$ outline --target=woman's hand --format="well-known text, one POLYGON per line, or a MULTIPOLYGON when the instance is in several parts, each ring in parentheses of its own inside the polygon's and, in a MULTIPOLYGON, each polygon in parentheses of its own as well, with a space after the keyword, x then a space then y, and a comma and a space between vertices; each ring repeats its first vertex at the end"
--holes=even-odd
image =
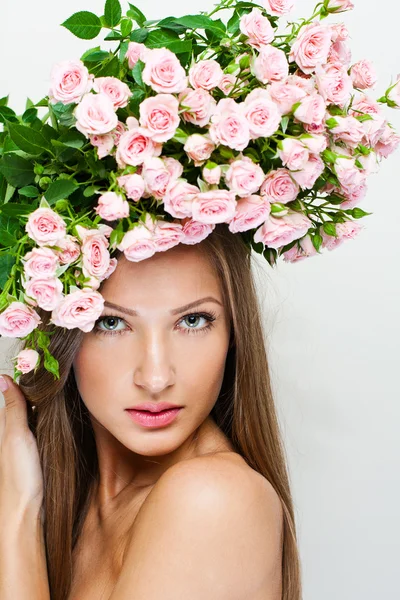
POLYGON ((5 407, 0 409, 0 513, 3 517, 11 511, 37 511, 40 515, 43 498, 43 477, 36 440, 28 425, 26 400, 19 387, 8 375, 0 377, 0 389, 3 393, 5 400, 5 407), (3 382, 7 383, 7 389, 3 390, 3 382))

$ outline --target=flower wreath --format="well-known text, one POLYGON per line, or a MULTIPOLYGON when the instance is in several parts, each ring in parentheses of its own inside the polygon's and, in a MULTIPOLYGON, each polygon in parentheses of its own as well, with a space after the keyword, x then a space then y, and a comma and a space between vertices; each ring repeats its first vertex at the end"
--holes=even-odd
POLYGON ((52 66, 48 95, 35 104, 28 99, 25 112, 19 116, 8 106, 8 97, 0 99, 0 151, 0 336, 25 339, 25 348, 15 358, 14 377, 38 368, 43 358, 44 368, 59 378, 58 363, 49 350, 51 332, 39 330, 41 319, 35 307, 51 312, 51 324, 90 332, 103 309, 103 296, 97 291, 101 282, 112 274, 118 262, 112 251, 123 251, 128 260, 139 261, 179 244, 196 244, 209 235, 217 223, 227 223, 230 231, 241 235, 248 246, 275 266, 279 257, 291 263, 337 248, 344 240, 355 237, 361 228, 357 221, 368 214, 357 206, 367 193, 366 178, 399 145, 400 138, 383 114, 382 105, 400 108, 400 75, 377 101, 367 94, 376 84, 375 68, 367 59, 352 63, 347 27, 342 23, 326 24, 325 18, 354 8, 351 0, 325 0, 318 3, 310 19, 286 22, 295 0, 264 0, 264 6, 241 0, 221 0, 211 12, 148 21, 139 8, 131 4, 124 16, 119 0, 107 0, 102 17, 88 11, 77 12, 61 24, 80 39, 94 39, 102 29, 110 30, 104 39, 116 43, 116 49, 89 48, 78 60, 65 60, 52 66))

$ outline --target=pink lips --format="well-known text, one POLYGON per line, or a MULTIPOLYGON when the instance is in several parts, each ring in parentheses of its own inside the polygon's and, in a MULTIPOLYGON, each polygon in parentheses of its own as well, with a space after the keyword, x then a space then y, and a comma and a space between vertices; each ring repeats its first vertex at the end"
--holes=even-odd
POLYGON ((182 407, 178 407, 158 412, 153 412, 138 410, 131 409, 127 409, 128 414, 135 422, 145 427, 149 428, 153 428, 165 426, 171 423, 177 416, 182 409, 182 407))

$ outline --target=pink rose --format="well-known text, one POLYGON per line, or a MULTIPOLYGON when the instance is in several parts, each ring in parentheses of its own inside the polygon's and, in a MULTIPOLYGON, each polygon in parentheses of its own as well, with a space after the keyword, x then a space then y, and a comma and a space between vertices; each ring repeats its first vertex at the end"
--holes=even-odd
POLYGON ((290 138, 285 138, 281 143, 281 148, 278 147, 278 153, 282 161, 283 165, 287 167, 290 171, 295 171, 303 169, 308 161, 309 157, 309 150, 298 140, 290 138))
POLYGON ((217 103, 208 91, 200 88, 193 90, 187 87, 179 96, 180 107, 185 110, 181 115, 184 120, 200 127, 204 127, 210 122, 210 118, 213 113, 217 103))
POLYGON ((305 147, 313 154, 319 154, 323 152, 327 147, 328 143, 328 139, 326 135, 316 134, 303 134, 300 138, 300 140, 305 147))
POLYGON ((133 42, 129 42, 127 51, 126 56, 128 63, 129 69, 133 69, 138 60, 143 60, 144 53, 147 49, 143 43, 133 42))
POLYGON ((259 8, 253 8, 251 12, 243 15, 240 19, 240 31, 248 38, 247 43, 259 50, 264 46, 272 42, 275 36, 274 34, 274 30, 268 18, 263 16, 259 8))
POLYGON ((96 214, 100 215, 102 219, 113 221, 119 219, 125 218, 129 216, 129 205, 123 196, 112 191, 108 191, 99 196, 97 205, 95 209, 96 214))
POLYGON ((58 278, 30 278, 27 282, 23 282, 23 287, 24 285, 26 295, 33 299, 38 306, 44 310, 51 311, 58 305, 62 298, 63 286, 61 282, 58 278))
POLYGON ((187 77, 185 71, 176 55, 166 48, 154 48, 147 51, 143 58, 145 65, 142 74, 143 82, 150 86, 155 91, 161 93, 178 93, 184 90, 187 86, 187 77))
POLYGON ((23 338, 30 334, 42 321, 37 313, 32 308, 21 302, 14 301, 2 312, 0 314, 0 335, 4 337, 17 338, 23 338))
POLYGON ((261 187, 260 192, 270 203, 280 203, 284 204, 293 201, 297 198, 299 191, 299 187, 292 177, 289 171, 285 167, 269 172, 264 181, 261 187))
POLYGON ((147 128, 153 140, 157 142, 164 142, 172 138, 175 134, 180 122, 178 111, 179 109, 179 100, 170 94, 159 94, 156 96, 150 97, 144 100, 140 105, 140 125, 147 128))
POLYGON ((337 41, 344 41, 348 39, 349 37, 349 32, 345 24, 342 22, 343 23, 338 23, 332 24, 330 25, 332 33, 332 43, 335 43, 337 41))
POLYGON ((105 224, 101 224, 96 227, 98 228, 89 229, 80 225, 76 225, 75 228, 82 243, 84 243, 89 237, 96 236, 96 237, 101 236, 105 237, 104 241, 106 244, 108 237, 112 234, 113 228, 105 224))
POLYGON ((126 233, 117 248, 124 252, 125 257, 130 261, 137 262, 150 257, 156 253, 156 246, 153 239, 153 232, 147 228, 145 224, 140 223, 126 233))
POLYGON ((40 246, 50 246, 55 245, 57 241, 64 237, 66 233, 66 223, 57 213, 50 208, 43 207, 37 209, 31 213, 25 226, 25 230, 31 239, 32 239, 40 246))
POLYGON ((223 222, 226 223, 232 219, 235 213, 237 203, 234 193, 226 190, 219 189, 197 194, 192 204, 192 218, 196 221, 214 224, 223 222))
POLYGON ((364 129, 362 125, 355 117, 351 116, 344 117, 338 116, 333 117, 338 124, 329 130, 334 136, 334 140, 341 140, 345 142, 350 146, 354 148, 361 142, 364 136, 364 129))
POLYGON ((389 92, 387 94, 387 98, 393 103, 391 106, 396 109, 400 108, 400 73, 397 77, 397 79, 396 83, 389 88, 389 92))
POLYGON ((214 167, 206 167, 208 166, 203 167, 202 173, 204 181, 210 185, 218 185, 220 181, 221 175, 222 173, 221 168, 218 164, 214 167))
POLYGON ((94 79, 93 86, 93 90, 99 93, 101 93, 109 97, 113 104, 115 110, 122 108, 127 106, 129 99, 132 95, 132 93, 128 85, 116 77, 110 76, 103 77, 98 77, 94 79))
POLYGON ((215 145, 207 135, 203 135, 195 133, 189 136, 186 141, 183 147, 190 159, 194 161, 195 166, 201 166, 211 155, 215 148, 215 145))
POLYGON ((313 244, 310 235, 306 235, 306 236, 302 238, 289 250, 283 253, 283 258, 284 262, 294 263, 312 256, 314 256, 318 253, 313 244))
POLYGON ((345 42, 341 40, 339 40, 334 43, 331 46, 328 57, 328 63, 338 63, 343 65, 347 70, 350 65, 352 58, 351 50, 345 42))
POLYGON ((65 237, 57 241, 56 246, 59 250, 54 247, 54 251, 62 264, 69 264, 75 261, 80 255, 80 246, 76 238, 70 235, 66 235, 65 237))
POLYGON ((145 159, 143 165, 142 174, 145 184, 145 192, 151 195, 158 199, 162 199, 166 193, 167 187, 170 181, 171 177, 170 173, 161 158, 155 157, 150 157, 145 159))
POLYGON ((244 105, 236 103, 232 98, 224 98, 219 101, 215 112, 211 118, 211 123, 209 133, 212 140, 215 144, 220 144, 225 145, 233 149, 240 151, 248 146, 250 139, 250 132, 249 123, 244 113, 244 105))
POLYGON ((346 221, 343 223, 336 223, 336 229, 337 237, 327 235, 324 231, 321 231, 322 239, 323 237, 322 247, 327 249, 331 251, 339 247, 345 240, 350 239, 354 239, 360 232, 364 227, 360 224, 354 221, 346 221))
POLYGON ((360 60, 352 66, 350 74, 355 88, 362 89, 373 88, 377 81, 377 75, 373 65, 370 61, 366 60, 360 60))
POLYGON ((353 9, 354 7, 352 0, 329 0, 328 9, 333 12, 338 13, 353 9))
POLYGON ((278 249, 306 235, 312 224, 311 220, 302 213, 292 211, 286 215, 278 218, 270 215, 265 222, 255 233, 253 238, 256 243, 262 243, 269 248, 278 249))
POLYGON ((145 190, 145 183, 143 178, 139 173, 135 173, 117 177, 117 181, 119 186, 124 188, 126 192, 128 198, 134 201, 138 201, 142 197, 145 190))
POLYGON ((294 113, 295 118, 303 123, 312 124, 321 124, 324 118, 326 109, 326 105, 323 97, 316 92, 300 100, 300 104, 294 113))
POLYGON ((288 13, 294 8, 295 0, 264 0, 264 6, 266 11, 270 14, 274 16, 280 16, 284 15, 288 13))
POLYGON ((39 358, 39 354, 36 350, 32 349, 25 349, 20 351, 16 358, 17 358, 16 369, 25 374, 31 371, 35 368, 38 363, 39 358))
MULTIPOLYGON (((115 146, 116 145, 118 145, 121 136, 127 129, 126 125, 120 121, 118 121, 118 123, 115 129, 114 129, 110 132, 113 137, 115 146)), ((129 118, 130 117, 128 117, 127 122, 129 118)))
POLYGON ((115 270, 118 264, 118 262, 117 258, 111 258, 109 267, 103 276, 103 279, 107 279, 115 270))
POLYGON ((66 60, 53 65, 50 76, 51 83, 50 88, 48 93, 50 102, 54 104, 58 102, 65 104, 76 103, 80 102, 84 94, 88 93, 92 87, 93 75, 89 75, 89 71, 81 60, 66 60))
POLYGON ((299 184, 302 189, 312 189, 315 183, 320 176, 325 170, 325 165, 323 161, 319 156, 310 153, 309 159, 302 170, 298 171, 293 171, 291 174, 293 178, 299 184))
POLYGON ((380 157, 386 158, 396 150, 399 145, 400 141, 400 137, 389 124, 386 124, 384 130, 375 147, 375 151, 377 152, 380 157))
POLYGON ((303 88, 296 84, 287 81, 283 82, 274 82, 267 88, 271 99, 277 106, 279 111, 283 115, 287 114, 292 111, 292 107, 307 95, 305 90, 303 88))
POLYGON ((167 156, 163 156, 161 157, 163 160, 165 165, 171 176, 171 180, 174 180, 182 176, 183 170, 183 165, 176 159, 172 157, 167 156))
POLYGON ((39 247, 32 250, 25 254, 23 258, 25 277, 50 278, 54 277, 58 266, 59 266, 59 261, 57 256, 51 249, 44 247, 39 247))
POLYGON ((76 120, 75 127, 88 138, 90 136, 95 134, 100 135, 108 133, 118 125, 118 118, 114 110, 114 106, 109 97, 101 93, 97 94, 91 93, 87 93, 73 111, 76 120))
POLYGON ((316 69, 316 79, 319 91, 319 92, 326 102, 328 104, 332 103, 342 107, 349 101, 353 90, 353 86, 351 78, 347 73, 347 69, 341 63, 335 62, 323 66, 319 65, 316 69))
POLYGON ((289 72, 289 67, 285 52, 271 45, 267 45, 262 47, 258 55, 254 60, 252 64, 255 77, 261 82, 265 84, 274 81, 280 81, 286 78, 289 72))
POLYGON ((55 325, 69 329, 78 328, 87 333, 92 330, 96 321, 100 316, 104 307, 104 298, 100 293, 89 288, 85 288, 71 293, 65 296, 61 303, 53 310, 50 321, 55 325))
POLYGON ((255 163, 248 157, 243 157, 233 161, 226 172, 225 177, 227 185, 231 191, 241 197, 246 197, 251 195, 258 191, 264 180, 265 175, 261 167, 255 163))
POLYGON ((357 187, 364 183, 366 178, 365 176, 355 163, 355 159, 351 157, 346 157, 342 158, 337 158, 335 162, 335 171, 340 183, 342 187, 347 193, 351 193, 352 190, 357 187))
POLYGON ((139 127, 129 129, 129 130, 122 134, 117 148, 116 159, 119 167, 123 168, 127 165, 137 166, 143 163, 146 158, 153 156, 158 156, 161 154, 162 146, 160 143, 153 141, 151 133, 147 128, 139 127))
POLYGON ((182 224, 178 223, 173 223, 161 220, 157 220, 156 225, 153 236, 153 240, 156 247, 156 251, 165 251, 179 244, 185 236, 183 232, 182 224))
POLYGON ((317 65, 326 64, 331 44, 331 31, 329 27, 324 26, 317 22, 313 22, 301 28, 300 32, 291 49, 289 56, 289 61, 295 61, 299 67, 304 73, 309 74, 314 72, 317 65))
POLYGON ((113 148, 115 143, 113 134, 111 132, 106 134, 100 135, 93 135, 89 136, 90 142, 93 146, 97 147, 97 154, 99 159, 101 159, 110 154, 110 153, 113 148))
POLYGON ((215 228, 215 224, 209 224, 197 222, 188 217, 183 220, 183 229, 184 237, 181 241, 181 243, 191 245, 197 244, 207 237, 215 228))
POLYGON ((234 88, 237 81, 237 77, 235 75, 227 73, 228 74, 224 74, 218 86, 219 89, 226 95, 228 95, 233 88, 234 88))
POLYGON ((210 90, 218 86, 223 76, 223 72, 221 67, 217 61, 213 59, 208 59, 204 60, 201 60, 189 68, 189 81, 192 87, 195 89, 201 88, 206 90, 210 90))
POLYGON ((348 192, 339 189, 339 193, 341 193, 345 196, 346 200, 340 204, 340 209, 348 209, 352 208, 356 206, 365 198, 367 191, 367 185, 365 181, 358 186, 354 187, 348 192))
POLYGON ((192 213, 192 202, 200 191, 198 187, 188 183, 186 180, 178 179, 170 184, 163 199, 164 205, 164 209, 175 218, 180 218, 191 217, 192 213))
POLYGON ((233 233, 247 231, 255 228, 264 223, 270 213, 270 203, 265 197, 261 197, 257 195, 252 195, 238 199, 235 214, 231 220, 230 220, 228 228, 233 233))
POLYGON ((108 240, 104 236, 99 233, 98 235, 88 235, 85 239, 82 245, 82 268, 88 275, 101 280, 108 269, 110 264, 110 256, 108 248, 109 244, 108 240))

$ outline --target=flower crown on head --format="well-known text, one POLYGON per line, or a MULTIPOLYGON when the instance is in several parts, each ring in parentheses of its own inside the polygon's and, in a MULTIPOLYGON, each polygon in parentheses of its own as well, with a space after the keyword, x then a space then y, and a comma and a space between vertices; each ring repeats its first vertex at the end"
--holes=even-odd
POLYGON ((112 251, 121 250, 129 261, 139 261, 179 244, 197 244, 207 237, 219 222, 228 224, 229 232, 241 234, 247 246, 275 266, 279 257, 292 263, 338 247, 344 240, 355 237, 362 227, 356 221, 369 214, 357 206, 367 193, 366 178, 399 145, 400 138, 385 117, 381 105, 400 109, 400 75, 381 98, 374 100, 366 93, 377 84, 373 65, 366 59, 353 63, 347 42, 348 31, 343 23, 325 24, 324 18, 354 8, 351 0, 325 0, 318 3, 311 17, 285 25, 283 17, 293 8, 294 0, 264 0, 263 6, 238 0, 223 0, 210 12, 148 21, 140 9, 130 3, 125 16, 118 0, 107 0, 101 18, 86 10, 74 14, 62 24, 80 39, 94 39, 103 28, 110 30, 105 40, 117 42, 115 50, 89 49, 77 60, 65 60, 52 66, 49 94, 35 105, 28 99, 24 113, 19 116, 8 106, 8 97, 0 99, 0 148, 0 336, 25 339, 25 348, 15 357, 14 378, 39 367, 43 359, 43 367, 59 379, 59 364, 49 349, 51 332, 39 330, 41 319, 35 307, 51 312, 50 324, 91 332, 105 305, 99 290, 100 283, 112 274, 118 262, 112 251), (224 19, 214 16, 223 11, 224 19))

